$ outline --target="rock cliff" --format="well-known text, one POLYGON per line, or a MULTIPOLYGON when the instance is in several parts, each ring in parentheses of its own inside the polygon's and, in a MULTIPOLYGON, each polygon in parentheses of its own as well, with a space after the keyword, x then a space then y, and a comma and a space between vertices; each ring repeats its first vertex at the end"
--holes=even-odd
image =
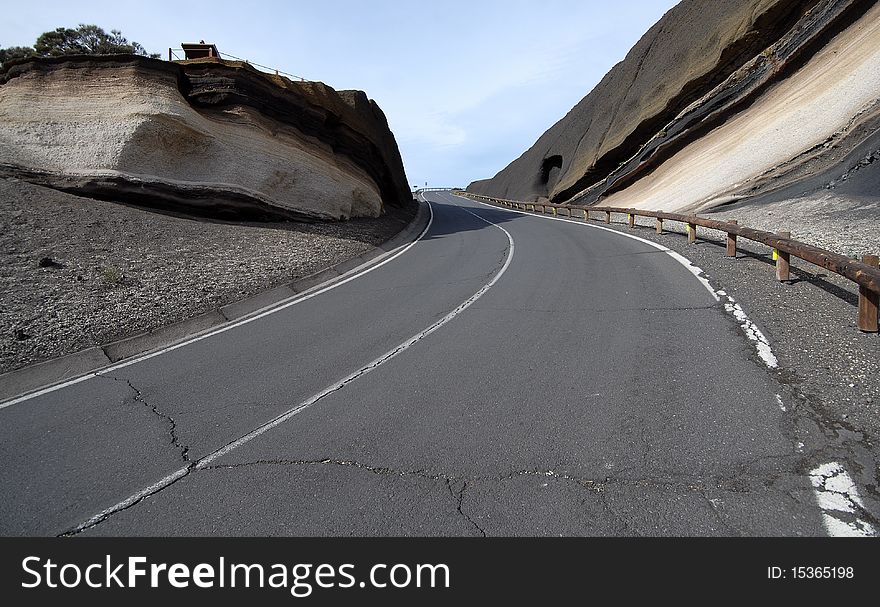
POLYGON ((547 131, 536 144, 492 179, 471 183, 469 191, 520 200, 571 201, 679 211, 708 209, 727 203, 798 187, 819 188, 837 174, 846 174, 880 148, 880 6, 873 0, 685 0, 669 11, 569 114, 547 131), (820 173, 829 176, 824 181, 815 179, 820 173))
POLYGON ((248 64, 211 59, 174 63, 141 57, 117 56, 74 56, 9 62, 0 73, 0 174, 84 195, 226 218, 342 219, 380 216, 385 204, 402 205, 412 198, 395 139, 380 108, 361 91, 337 91, 321 83, 294 81, 257 71, 248 64))

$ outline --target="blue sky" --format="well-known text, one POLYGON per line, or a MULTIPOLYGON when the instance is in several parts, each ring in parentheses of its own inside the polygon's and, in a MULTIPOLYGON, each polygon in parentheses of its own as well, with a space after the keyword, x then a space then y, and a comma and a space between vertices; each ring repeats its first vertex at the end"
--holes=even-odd
POLYGON ((270 2, 189 1, 100 1, 42 0, 38 2, 4 2, 0 24, 0 46, 30 45, 42 31, 91 22, 107 30, 118 29, 150 50, 167 56, 167 48, 200 39, 215 43, 222 51, 341 89, 363 89, 381 105, 397 138, 411 185, 464 186, 476 179, 491 177, 528 148, 548 128, 567 113, 676 1, 672 0, 501 0, 439 1, 341 0, 270 2))

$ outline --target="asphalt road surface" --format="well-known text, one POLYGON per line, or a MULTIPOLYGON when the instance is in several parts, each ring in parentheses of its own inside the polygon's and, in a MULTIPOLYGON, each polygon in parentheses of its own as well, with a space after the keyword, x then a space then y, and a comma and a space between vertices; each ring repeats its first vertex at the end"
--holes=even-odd
POLYGON ((780 535, 873 534, 858 486, 847 473, 854 454, 835 452, 835 441, 792 403, 737 321, 685 264, 653 245, 596 227, 493 208, 444 193, 429 193, 433 221, 417 243, 371 271, 256 320, 0 409, 0 532, 5 535, 505 535, 780 535))

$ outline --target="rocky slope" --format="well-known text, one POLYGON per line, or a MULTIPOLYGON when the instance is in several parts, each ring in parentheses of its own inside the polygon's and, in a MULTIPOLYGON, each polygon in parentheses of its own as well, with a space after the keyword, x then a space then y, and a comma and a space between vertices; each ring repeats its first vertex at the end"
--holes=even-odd
POLYGON ((164 327, 304 277, 361 254, 393 237, 413 219, 416 206, 392 207, 380 218, 361 218, 343 222, 306 222, 290 221, 260 222, 196 220, 173 213, 159 213, 111 201, 81 197, 10 178, 0 180, 0 384, 2 374, 28 365, 164 327))
POLYGON ((341 219, 380 216, 385 204, 402 206, 412 198, 394 137, 380 108, 361 91, 336 91, 321 83, 294 81, 260 72, 245 64, 214 59, 173 63, 135 56, 73 56, 9 62, 0 73, 0 174, 83 195, 131 202, 152 207, 182 209, 214 217, 256 219, 283 217, 297 219, 341 219))
POLYGON ((743 200, 799 196, 833 188, 842 177, 860 169, 859 181, 866 185, 856 194, 868 194, 878 165, 872 163, 880 143, 880 8, 874 0, 684 0, 652 27, 623 60, 568 115, 550 129, 530 149, 492 179, 471 184, 469 191, 520 200, 570 201, 680 211, 700 211, 743 200))

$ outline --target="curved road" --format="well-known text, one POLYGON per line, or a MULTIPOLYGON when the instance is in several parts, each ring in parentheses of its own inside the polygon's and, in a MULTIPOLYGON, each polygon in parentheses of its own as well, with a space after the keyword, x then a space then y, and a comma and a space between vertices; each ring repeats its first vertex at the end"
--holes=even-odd
POLYGON ((405 252, 357 278, 245 324, 0 409, 0 530, 3 534, 372 535, 825 535, 829 528, 802 455, 826 448, 819 432, 810 433, 778 397, 780 387, 717 299, 682 263, 648 243, 596 227, 526 215, 482 205, 444 193, 430 193, 433 221, 423 237, 405 252))

